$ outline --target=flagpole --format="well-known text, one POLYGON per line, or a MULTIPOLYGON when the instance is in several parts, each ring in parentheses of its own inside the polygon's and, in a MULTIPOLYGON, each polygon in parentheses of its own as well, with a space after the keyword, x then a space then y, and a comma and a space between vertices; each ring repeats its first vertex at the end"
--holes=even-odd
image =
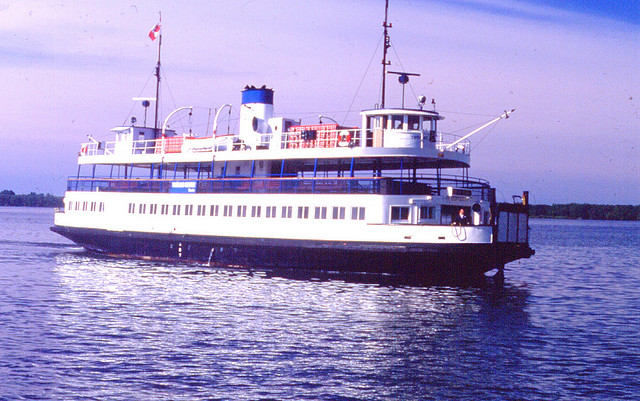
MULTIPOLYGON (((158 59, 156 67, 156 71, 155 74, 157 78, 156 91, 156 103, 155 112, 154 131, 154 135, 157 139, 158 135, 158 120, 159 100, 160 102, 159 93, 160 83, 161 77, 160 73, 161 65, 161 53, 162 33, 161 29, 159 33, 158 52, 158 59)), ((160 15, 160 24, 161 22, 161 12, 160 15)))

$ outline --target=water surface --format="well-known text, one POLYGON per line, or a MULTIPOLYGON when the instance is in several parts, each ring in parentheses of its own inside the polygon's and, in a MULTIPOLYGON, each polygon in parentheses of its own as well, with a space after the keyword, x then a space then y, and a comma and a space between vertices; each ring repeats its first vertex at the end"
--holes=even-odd
POLYGON ((508 264, 504 289, 411 286, 331 278, 291 278, 265 272, 95 257, 48 231, 53 213, 51 209, 0 208, 0 399, 109 400, 151 399, 155 400, 266 399, 316 400, 467 399, 512 400, 638 399, 640 363, 638 289, 640 285, 640 223, 532 220, 533 259, 508 264))

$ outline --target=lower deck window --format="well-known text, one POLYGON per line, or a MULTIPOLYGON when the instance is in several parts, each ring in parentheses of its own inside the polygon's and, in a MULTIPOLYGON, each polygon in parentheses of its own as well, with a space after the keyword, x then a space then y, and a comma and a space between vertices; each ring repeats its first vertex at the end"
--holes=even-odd
POLYGON ((419 219, 422 220, 431 220, 435 219, 435 207, 433 206, 420 206, 419 211, 419 219))
POLYGON ((409 210, 410 210, 408 206, 392 206, 391 209, 391 221, 400 222, 407 222, 409 219, 409 210))
POLYGON ((299 208, 298 206, 298 218, 300 219, 305 218, 303 219, 307 219, 309 215, 309 207, 304 207, 300 206, 299 208))
POLYGON ((365 208, 363 207, 352 207, 351 214, 353 215, 351 216, 352 220, 364 220, 365 218, 365 208))
POLYGON ((291 218, 292 216, 292 207, 290 206, 282 206, 281 212, 282 210, 281 217, 284 218, 291 218))
POLYGON ((314 214, 315 219, 326 219, 327 213, 327 207, 315 207, 315 216, 314 214))
POLYGON ((441 208, 440 223, 447 225, 453 223, 458 223, 464 225, 472 223, 470 219, 471 208, 465 206, 443 205, 441 208), (463 212, 463 218, 459 216, 461 209, 463 212))

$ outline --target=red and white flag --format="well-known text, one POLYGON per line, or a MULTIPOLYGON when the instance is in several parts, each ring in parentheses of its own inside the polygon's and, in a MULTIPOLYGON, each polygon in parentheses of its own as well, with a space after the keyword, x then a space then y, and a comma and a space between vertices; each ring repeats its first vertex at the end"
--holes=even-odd
POLYGON ((154 26, 150 31, 148 36, 149 36, 152 41, 156 39, 159 36, 161 28, 161 22, 160 22, 154 26))

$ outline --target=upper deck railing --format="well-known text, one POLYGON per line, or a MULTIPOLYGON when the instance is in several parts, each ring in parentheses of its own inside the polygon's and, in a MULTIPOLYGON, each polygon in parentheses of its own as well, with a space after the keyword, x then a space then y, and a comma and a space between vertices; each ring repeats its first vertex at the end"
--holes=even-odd
POLYGON ((354 194, 413 195, 443 195, 447 193, 447 188, 452 187, 465 190, 467 196, 485 200, 491 200, 491 186, 486 180, 453 176, 439 176, 421 175, 415 179, 402 177, 316 177, 309 178, 295 177, 263 177, 249 178, 239 177, 198 179, 138 178, 96 178, 74 177, 68 179, 67 191, 127 192, 150 193, 261 193, 312 194, 354 194))
MULTIPOLYGON (((214 137, 193 137, 181 136, 153 139, 112 141, 102 143, 97 141, 82 143, 79 156, 115 155, 172 154, 178 153, 189 154, 213 152, 239 151, 249 149, 234 135, 225 135, 214 137)), ((348 147, 352 148, 363 147, 374 147, 371 130, 367 131, 363 140, 360 129, 352 129, 292 131, 280 134, 263 134, 263 146, 258 146, 256 150, 283 149, 318 149, 348 147), (281 137, 274 139, 277 135, 281 137)), ((425 148, 430 147, 442 151, 447 150, 470 155, 470 141, 461 141, 451 148, 447 146, 461 137, 455 135, 443 133, 432 134, 428 131, 416 130, 384 130, 386 140, 382 142, 382 147, 400 148, 425 148)))

